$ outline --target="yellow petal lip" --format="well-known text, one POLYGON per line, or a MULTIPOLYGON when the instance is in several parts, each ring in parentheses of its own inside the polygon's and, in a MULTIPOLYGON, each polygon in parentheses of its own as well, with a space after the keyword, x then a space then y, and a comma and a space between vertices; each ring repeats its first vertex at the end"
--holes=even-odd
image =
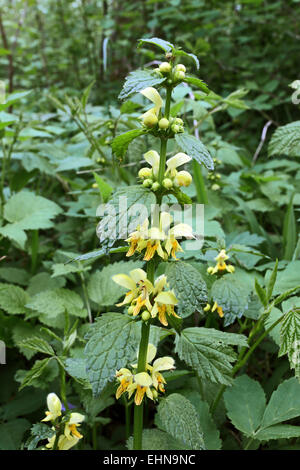
POLYGON ((156 302, 168 305, 175 305, 179 302, 178 301, 175 295, 172 291, 168 291, 166 292, 160 292, 155 298, 155 302, 156 302))
POLYGON ((192 158, 188 155, 182 152, 179 152, 174 156, 167 160, 166 164, 167 164, 168 169, 172 170, 192 160, 192 158))
POLYGON ((147 358, 146 360, 147 364, 152 362, 154 358, 156 355, 157 350, 155 346, 153 344, 149 343, 148 346, 147 354, 147 358))
POLYGON ((175 362, 173 358, 168 356, 164 356, 166 357, 159 358, 154 361, 153 366, 153 371, 159 371, 170 370, 175 368, 174 363, 175 365, 175 362))
POLYGON ((157 113, 160 109, 162 107, 163 103, 162 99, 160 95, 155 88, 151 87, 148 87, 143 90, 140 93, 154 103, 155 107, 155 112, 157 113))
POLYGON ((70 416, 69 424, 78 424, 82 423, 85 419, 85 416, 77 412, 72 412, 70 416))
POLYGON ((127 289, 131 290, 136 288, 136 284, 132 278, 125 274, 118 274, 113 276, 112 275, 112 280, 119 285, 126 288, 127 289))

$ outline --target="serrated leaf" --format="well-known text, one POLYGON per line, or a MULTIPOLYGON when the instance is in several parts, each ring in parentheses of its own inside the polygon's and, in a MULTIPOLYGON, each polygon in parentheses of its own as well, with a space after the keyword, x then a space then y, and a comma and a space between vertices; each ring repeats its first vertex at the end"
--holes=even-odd
POLYGON ((127 151, 129 144, 136 138, 146 133, 143 129, 135 129, 122 134, 121 134, 114 138, 111 145, 113 153, 115 154, 117 158, 121 158, 122 159, 125 155, 127 151))
POLYGON ((93 173, 94 178, 98 186, 98 188, 102 197, 103 202, 107 202, 113 190, 113 188, 107 183, 98 175, 95 173, 93 173))
POLYGON ((130 73, 126 78, 121 92, 119 95, 119 99, 124 99, 128 98, 131 94, 139 92, 148 87, 152 87, 155 85, 161 84, 165 79, 165 77, 160 77, 154 72, 150 70, 137 70, 130 73))
POLYGON ((267 287, 267 297, 268 301, 271 299, 273 291, 277 276, 278 264, 278 259, 276 259, 275 265, 270 277, 267 287))
POLYGON ((48 355, 53 356, 55 353, 53 349, 49 343, 43 339, 38 337, 34 337, 30 338, 27 338, 22 341, 19 342, 18 345, 25 348, 30 349, 34 351, 43 353, 48 355))
POLYGON ((123 314, 111 312, 103 314, 93 325, 90 332, 88 342, 85 349, 85 355, 87 363, 87 374, 93 390, 94 395, 99 395, 109 381, 113 380, 116 371, 122 367, 126 367, 127 363, 135 357, 136 351, 136 344, 133 338, 132 330, 135 323, 131 318, 123 314))
POLYGON ((268 303, 267 294, 265 289, 261 286, 256 278, 255 279, 255 289, 256 293, 262 304, 262 305, 266 307, 268 303))
POLYGON ((183 133, 179 133, 175 135, 175 139, 179 147, 187 154, 199 163, 204 165, 208 170, 213 170, 214 166, 212 158, 209 152, 202 142, 194 137, 188 134, 183 133))
POLYGON ((222 307, 224 314, 224 326, 227 326, 234 322, 236 318, 240 318, 248 308, 248 304, 250 291, 250 287, 246 285, 238 279, 233 274, 223 275, 222 278, 215 281, 211 289, 212 300, 222 307))
MULTIPOLYGON (((178 440, 173 437, 169 434, 159 429, 144 429, 142 437, 142 450, 184 450, 185 446, 178 440)), ((133 450, 133 437, 130 437, 127 442, 127 447, 129 450, 133 450)))
MULTIPOLYGON (((217 383, 228 385, 232 384, 232 367, 231 363, 236 360, 236 355, 233 349, 229 346, 231 334, 227 333, 218 334, 216 329, 212 335, 209 334, 213 329, 195 327, 182 330, 181 336, 177 335, 175 340, 176 348, 175 350, 183 361, 199 374, 201 378, 217 383)), ((236 345, 236 337, 233 340, 236 345)))
POLYGON ((209 93, 209 89, 206 85, 201 79, 194 77, 188 77, 186 76, 184 80, 187 83, 195 86, 205 93, 207 94, 209 93))
POLYGON ((274 133, 269 143, 268 150, 268 156, 279 155, 287 155, 291 157, 296 157, 300 156, 300 121, 295 121, 283 126, 278 127, 274 133))
POLYGON ((101 306, 112 306, 119 300, 122 295, 126 293, 126 289, 121 287, 112 281, 112 276, 116 274, 128 274, 131 270, 142 267, 142 263, 133 261, 121 261, 109 265, 105 267, 100 271, 97 271, 92 274, 89 280, 87 287, 89 298, 94 302, 101 306))
POLYGON ((178 305, 178 313, 184 319, 196 311, 202 311, 203 304, 207 303, 207 290, 206 285, 199 271, 191 265, 182 261, 175 261, 177 262, 168 263, 166 271, 167 279, 171 289, 173 289, 179 302, 178 305))
POLYGON ((200 68, 200 64, 198 59, 196 55, 191 53, 188 53, 180 49, 175 49, 173 52, 174 55, 177 56, 183 56, 191 58, 194 62, 197 70, 200 68))
POLYGON ((139 185, 127 187, 121 188, 114 193, 109 201, 105 206, 101 215, 102 217, 97 227, 97 234, 101 243, 105 243, 106 247, 110 247, 119 239, 126 239, 131 231, 135 230, 138 224, 143 223, 145 218, 149 217, 151 210, 151 205, 156 204, 156 198, 154 193, 148 189, 139 185), (140 213, 142 205, 143 207, 143 214, 140 213))
POLYGON ((298 308, 295 307, 286 313, 281 323, 280 334, 280 344, 279 357, 284 356, 282 355, 287 354, 289 359, 291 369, 294 369, 296 377, 300 380, 300 307, 300 299, 297 298, 298 302, 298 308))
POLYGON ((284 424, 279 424, 281 425, 275 425, 258 431, 255 435, 255 439, 261 440, 262 441, 276 439, 288 439, 294 437, 300 437, 300 426, 296 426, 284 424))
POLYGON ((19 390, 22 390, 24 387, 32 385, 32 384, 35 380, 41 376, 44 370, 48 364, 52 359, 53 358, 47 358, 45 359, 36 361, 31 369, 26 374, 21 383, 19 390))
POLYGON ((30 426, 30 422, 28 420, 21 418, 13 420, 6 423, 0 423, 0 450, 19 450, 22 440, 24 434, 30 426))
POLYGON ((154 37, 152 38, 147 39, 143 39, 145 38, 139 39, 138 47, 140 47, 145 44, 149 44, 157 46, 163 50, 165 52, 170 52, 173 48, 174 50, 174 45, 168 41, 158 38, 154 37))
POLYGON ((25 306, 28 302, 30 298, 28 294, 21 287, 13 285, 7 284, 2 284, 0 287, 0 307, 8 313, 11 314, 21 314, 27 311, 25 306))
POLYGON ((300 385, 296 378, 294 377, 287 380, 278 386, 277 390, 273 392, 267 407, 264 413, 261 425, 261 427, 268 427, 300 416, 300 385))
POLYGON ((165 431, 171 435, 174 439, 179 439, 186 445, 188 449, 197 450, 205 450, 205 446, 203 438, 203 435, 196 410, 189 400, 182 395, 174 393, 161 401, 157 409, 158 417, 159 421, 162 425, 165 431))
POLYGON ((253 436, 259 427, 265 410, 266 402, 264 391, 258 382, 245 375, 236 378, 233 385, 224 392, 224 399, 227 410, 228 416, 235 427, 248 436, 253 436))

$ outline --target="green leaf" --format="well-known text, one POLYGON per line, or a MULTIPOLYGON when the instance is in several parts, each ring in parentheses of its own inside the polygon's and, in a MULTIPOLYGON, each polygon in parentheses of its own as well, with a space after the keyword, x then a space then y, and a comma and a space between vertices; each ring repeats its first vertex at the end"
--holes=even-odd
MULTIPOLYGON (((298 234, 297 233, 296 220, 293 205, 294 193, 290 199, 287 210, 285 214, 283 225, 283 238, 284 254, 283 258, 287 260, 292 260, 297 241, 298 234)), ((300 127, 299 130, 300 133, 300 127)))
POLYGON ((165 431, 171 435, 174 439, 179 439, 186 445, 188 449, 197 450, 204 450, 205 448, 202 431, 196 409, 194 407, 188 399, 178 393, 174 393, 161 401, 157 409, 158 419, 165 431))
POLYGON ((43 339, 38 337, 34 337, 30 338, 27 338, 22 341, 20 341, 18 345, 25 348, 30 349, 34 351, 43 353, 48 355, 53 356, 55 353, 53 349, 49 343, 43 339))
POLYGON ((113 188, 107 183, 98 175, 95 173, 93 173, 93 175, 98 186, 100 193, 102 197, 103 202, 107 202, 113 190, 113 188))
POLYGON ((206 450, 217 450, 221 449, 222 445, 220 438, 220 433, 217 428, 213 420, 209 410, 209 406, 207 402, 203 401, 200 394, 194 390, 184 390, 179 392, 189 399, 197 411, 198 415, 199 422, 203 431, 203 437, 206 450))
POLYGON ((262 419, 261 427, 265 428, 300 416, 300 385, 296 378, 294 377, 287 380, 280 384, 276 391, 274 391, 271 397, 262 419))
POLYGON ((30 422, 26 419, 18 418, 19 419, 12 420, 6 423, 0 424, 0 450, 19 450, 24 434, 28 430, 30 426, 30 422))
POLYGON ((231 339, 232 334, 217 331, 210 328, 208 329, 204 328, 195 327, 184 329, 180 335, 176 335, 176 341, 175 339, 176 348, 175 350, 183 361, 199 374, 201 378, 217 383, 228 385, 232 384, 232 367, 231 363, 236 360, 236 354, 229 344, 235 344, 240 343, 245 344, 245 338, 241 335, 236 335, 231 339))
POLYGON ((253 436, 259 427, 265 410, 266 402, 264 391, 258 382, 245 375, 236 378, 233 385, 224 392, 224 399, 227 410, 228 416, 234 426, 248 436, 253 436))
POLYGON ((148 87, 152 87, 155 85, 161 84, 165 79, 165 77, 160 77, 154 72, 150 70, 137 70, 132 72, 126 77, 124 85, 122 90, 119 95, 119 99, 124 99, 128 98, 131 94, 139 92, 148 87))
POLYGON ((173 48, 174 50, 174 45, 171 43, 162 39, 154 37, 155 38, 144 39, 146 38, 139 39, 138 46, 139 47, 143 46, 145 44, 149 44, 157 46, 163 50, 165 52, 170 52, 173 48))
POLYGON ((134 129, 122 134, 121 134, 114 138, 111 145, 113 153, 115 154, 117 158, 121 158, 122 159, 125 155, 127 151, 129 144, 136 138, 144 134, 145 134, 145 130, 141 129, 134 129))
POLYGON ((268 301, 271 299, 275 283, 277 278, 278 264, 278 259, 276 259, 275 265, 270 277, 267 287, 267 297, 268 301))
POLYGON ((255 435, 255 439, 261 440, 262 441, 276 439, 288 439, 294 437, 300 437, 300 426, 296 426, 284 424, 279 424, 281 425, 275 425, 258 431, 255 435))
POLYGON ((295 374, 300 382, 300 299, 296 298, 297 300, 298 308, 294 307, 286 313, 281 323, 280 334, 280 344, 279 357, 284 356, 282 355, 287 354, 289 359, 291 369, 295 369, 295 374))
POLYGON ((179 147, 187 154, 199 163, 204 165, 208 170, 213 170, 214 166, 212 158, 209 152, 202 142, 198 139, 193 136, 183 133, 179 133, 175 135, 175 139, 179 147))
POLYGON ((186 318, 196 311, 202 311, 203 305, 207 303, 207 290, 206 285, 199 271, 191 265, 182 261, 177 261, 175 262, 168 263, 166 270, 167 279, 171 289, 173 289, 178 300, 178 313, 182 318, 186 318))
POLYGON ((173 51, 173 55, 178 56, 182 56, 190 58, 194 61, 197 71, 200 67, 200 64, 198 59, 197 56, 191 53, 188 53, 180 49, 176 49, 174 50, 173 51))
POLYGON ((31 435, 30 437, 25 444, 28 450, 34 450, 37 446, 37 445, 40 440, 51 439, 51 437, 55 435, 55 430, 52 429, 44 423, 36 423, 38 424, 34 424, 31 428, 31 435))
POLYGON ((185 77, 184 81, 189 84, 197 87, 202 91, 207 94, 209 93, 209 90, 205 83, 202 80, 195 77, 185 77))
POLYGON ((144 206, 143 211, 147 208, 147 214, 145 214, 145 218, 150 216, 151 210, 151 205, 156 204, 156 196, 152 191, 139 185, 121 188, 114 193, 113 193, 112 197, 104 208, 102 213, 107 213, 107 216, 102 217, 97 227, 97 234, 101 243, 105 242, 106 247, 111 247, 117 239, 126 239, 129 233, 135 230, 138 224, 143 222, 144 218, 141 222, 141 207, 144 206))
POLYGON ((256 278, 255 279, 255 290, 262 304, 262 305, 266 307, 268 303, 267 294, 265 289, 261 286, 256 278))
POLYGON ((142 267, 142 263, 133 261, 121 261, 109 265, 103 268, 101 271, 97 271, 93 273, 88 283, 87 287, 89 298, 100 306, 113 306, 127 291, 126 289, 121 287, 112 281, 112 276, 121 273, 128 274, 131 270, 142 267))
POLYGON ((34 364, 32 368, 27 372, 26 372, 25 376, 22 381, 19 390, 22 390, 24 387, 32 385, 35 380, 41 376, 44 370, 47 366, 49 362, 53 359, 52 357, 41 360, 37 360, 34 364))
POLYGON ((300 121, 295 121, 283 126, 278 127, 274 133, 269 143, 268 150, 268 156, 281 155, 287 155, 291 157, 296 157, 300 156, 300 121))
POLYGON ((286 268, 278 273, 276 281, 274 286, 273 295, 278 295, 292 288, 299 286, 300 282, 299 283, 300 260, 291 261, 286 268))
MULTIPOLYGON (((144 429, 142 437, 142 450, 184 450, 185 446, 177 439, 173 437, 169 434, 159 429, 144 429)), ((133 450, 133 437, 130 437, 127 442, 127 447, 129 450, 133 450)))
POLYGON ((17 242, 23 249, 27 238, 25 230, 34 230, 51 228, 54 224, 51 220, 63 210, 55 203, 45 198, 24 190, 12 196, 4 206, 4 218, 10 223, 0 228, 0 234, 17 242))
POLYGON ((21 287, 13 285, 7 284, 0 284, 0 307, 8 313, 11 314, 20 314, 28 312, 25 306, 28 302, 30 298, 29 296, 21 287))
POLYGON ((227 326, 235 321, 236 318, 240 318, 248 308, 248 304, 250 291, 250 287, 245 284, 233 274, 223 275, 222 278, 215 281, 211 289, 212 300, 222 307, 224 314, 224 326, 227 326))
POLYGON ((93 390, 94 395, 99 395, 108 382, 112 381, 115 375, 116 370, 126 366, 129 361, 133 359, 136 353, 136 344, 133 338, 133 329, 135 322, 128 316, 118 313, 104 313, 91 327, 89 339, 85 349, 85 354, 87 362, 87 374, 93 390))

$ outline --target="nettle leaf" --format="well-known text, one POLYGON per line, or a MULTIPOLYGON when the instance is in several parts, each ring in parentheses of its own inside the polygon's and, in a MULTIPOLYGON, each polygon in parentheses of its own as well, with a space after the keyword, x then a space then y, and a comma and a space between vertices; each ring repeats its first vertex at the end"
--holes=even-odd
POLYGON ((300 437, 300 426, 296 426, 284 424, 279 424, 281 425, 275 425, 258 431, 255 435, 255 439, 257 439, 263 441, 275 439, 288 439, 294 437, 300 437))
POLYGON ((280 334, 280 344, 279 357, 284 356, 282 355, 287 354, 289 359, 291 369, 295 369, 295 374, 300 382, 300 299, 296 298, 297 300, 298 308, 294 307, 286 313, 281 323, 280 334))
POLYGON ((55 203, 45 198, 24 190, 12 196, 4 206, 4 218, 10 223, 0 228, 0 234, 13 240, 22 248, 24 248, 27 237, 25 230, 32 230, 45 229, 53 227, 52 219, 62 212, 62 209, 55 203))
POLYGON ((143 263, 132 261, 124 262, 126 261, 121 261, 109 265, 105 267, 100 271, 99 270, 93 273, 90 278, 87 287, 89 298, 94 302, 102 306, 110 306, 115 304, 127 291, 126 289, 121 287, 112 281, 112 276, 116 274, 128 274, 131 270, 142 267, 143 263))
POLYGON ((179 147, 187 154, 199 163, 204 165, 207 169, 212 171, 214 168, 213 160, 209 152, 202 142, 198 139, 193 136, 183 133, 179 133, 175 135, 175 139, 179 147))
POLYGON ((127 363, 135 357, 136 351, 136 343, 134 340, 133 330, 135 323, 130 317, 119 313, 111 312, 102 315, 91 327, 89 335, 89 339, 85 349, 85 354, 87 361, 87 374, 93 390, 94 395, 99 395, 106 385, 106 384, 114 379, 115 372, 122 367, 126 367, 127 363))
POLYGON ((209 89, 206 85, 201 79, 194 77, 185 77, 184 81, 189 84, 195 86, 205 93, 207 94, 209 93, 209 89))
POLYGON ((236 318, 240 318, 248 308, 250 291, 250 287, 243 283, 232 274, 224 275, 222 278, 215 281, 211 289, 211 296, 218 305, 222 307, 224 314, 224 326, 227 326, 234 322, 236 318))
POLYGON ((31 428, 31 435, 26 442, 25 446, 26 446, 28 450, 34 450, 37 446, 37 445, 40 440, 51 439, 51 437, 55 435, 55 430, 51 429, 50 427, 43 423, 36 423, 38 424, 34 424, 31 428))
MULTIPOLYGON (((300 385, 296 378, 294 377, 285 381, 279 385, 276 391, 274 391, 271 397, 262 419, 261 427, 265 428, 300 416, 300 385)), ((300 425, 298 429, 300 430, 300 425)))
POLYGON ((157 409, 158 419, 164 430, 174 438, 179 439, 185 444, 187 449, 198 450, 205 450, 205 446, 203 438, 203 435, 196 409, 188 399, 178 393, 174 393, 161 401, 157 409))
POLYGON ((121 158, 122 159, 125 155, 127 151, 129 144, 136 138, 146 133, 146 131, 142 129, 134 129, 122 134, 121 134, 114 138, 111 145, 113 153, 115 154, 117 158, 121 158))
POLYGON ((205 445, 206 450, 218 450, 222 448, 222 443, 220 437, 220 433, 217 428, 210 413, 209 408, 209 404, 202 400, 200 393, 196 391, 191 389, 189 389, 180 391, 185 397, 189 399, 197 411, 200 424, 203 431, 203 437, 205 445))
MULTIPOLYGON (((177 439, 173 437, 169 434, 159 429, 144 429, 142 437, 142 450, 184 450, 185 446, 177 439)), ((127 447, 129 450, 133 450, 133 437, 131 436, 127 442, 127 447)))
POLYGON ((105 246, 109 248, 119 239, 125 239, 128 237, 129 233, 135 230, 138 224, 143 223, 145 219, 149 217, 151 212, 151 205, 156 204, 156 198, 154 193, 148 189, 138 185, 121 188, 114 193, 108 203, 103 208, 103 212, 100 214, 102 217, 97 227, 97 234, 101 243, 105 242, 105 246))
POLYGON ((113 188, 96 173, 93 173, 94 178, 98 187, 100 193, 104 202, 107 202, 113 190, 113 188))
POLYGON ((27 420, 22 418, 18 418, 5 423, 0 424, 0 450, 19 450, 21 445, 24 434, 28 430, 30 426, 30 422, 27 420))
POLYGON ((43 339, 38 337, 34 337, 30 338, 27 338, 22 341, 18 342, 18 346, 25 348, 30 349, 34 351, 43 353, 48 355, 53 356, 55 353, 53 349, 49 343, 43 339))
POLYGON ((159 38, 153 37, 155 38, 143 39, 145 38, 139 39, 138 47, 140 47, 145 44, 149 44, 157 46, 163 50, 165 52, 170 52, 173 48, 174 50, 174 45, 168 41, 159 38))
POLYGON ((205 328, 193 327, 184 329, 180 335, 176 335, 176 341, 175 339, 176 348, 175 350, 183 361, 199 374, 201 378, 217 383, 231 385, 232 381, 232 367, 231 363, 236 360, 236 354, 230 345, 242 344, 245 345, 245 337, 242 335, 236 335, 231 339, 234 334, 228 333, 220 332, 211 328, 207 329, 205 328))
POLYGON ((0 284, 0 307, 8 313, 11 314, 20 314, 28 312, 25 306, 28 302, 30 298, 29 296, 21 287, 13 285, 7 284, 0 284))
POLYGON ((184 319, 196 311, 202 311, 203 305, 207 303, 207 290, 206 285, 199 271, 191 265, 183 261, 169 262, 166 270, 166 274, 170 288, 174 290, 176 296, 179 301, 178 306, 178 313, 184 319))
POLYGON ((20 390, 27 386, 33 385, 33 384, 37 378, 38 379, 42 374, 49 363, 53 358, 52 357, 41 360, 36 360, 32 368, 27 372, 26 373, 22 381, 21 380, 21 385, 19 389, 20 390))
POLYGON ((233 385, 224 392, 224 399, 227 410, 227 414, 234 426, 248 436, 253 436, 260 425, 262 420, 266 405, 266 400, 264 392, 260 384, 246 375, 235 378, 233 385))
POLYGON ((279 155, 287 155, 291 157, 300 157, 300 121, 295 121, 283 126, 278 127, 276 131, 273 134, 268 147, 268 156, 279 155))
POLYGON ((177 56, 184 56, 190 58, 194 61, 197 71, 200 67, 200 64, 198 59, 197 56, 191 53, 188 53, 180 49, 175 49, 173 52, 174 55, 177 56))
POLYGON ((125 82, 121 91, 118 97, 120 99, 124 99, 128 98, 131 94, 139 92, 148 87, 152 87, 156 85, 161 84, 165 79, 165 77, 161 77, 153 71, 149 70, 137 70, 132 72, 126 77, 125 82))

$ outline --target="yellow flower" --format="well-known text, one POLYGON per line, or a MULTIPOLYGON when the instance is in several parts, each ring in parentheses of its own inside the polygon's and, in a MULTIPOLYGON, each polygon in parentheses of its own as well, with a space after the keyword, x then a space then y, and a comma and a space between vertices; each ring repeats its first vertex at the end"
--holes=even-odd
POLYGON ((217 304, 217 302, 214 302, 214 304, 212 308, 212 312, 214 312, 216 309, 218 314, 219 315, 221 319, 222 318, 224 317, 224 313, 222 307, 217 304))
POLYGON ((120 370, 116 372, 116 377, 120 384, 116 392, 116 398, 119 399, 121 395, 127 391, 129 385, 131 385, 133 381, 133 375, 130 371, 130 370, 125 368, 121 368, 120 370))
POLYGON ((153 400, 153 395, 150 387, 151 387, 152 383, 152 379, 149 374, 145 372, 142 372, 135 375, 134 376, 134 382, 129 385, 128 388, 129 399, 135 391, 135 398, 134 400, 136 405, 140 405, 146 393, 147 397, 153 400))
POLYGON ((79 413, 75 412, 74 412, 70 414, 70 419, 66 422, 64 432, 64 436, 69 440, 73 439, 75 437, 80 440, 83 436, 79 433, 77 429, 84 420, 85 416, 79 413))
POLYGON ((126 254, 127 257, 132 256, 135 252, 136 250, 141 251, 141 246, 144 241, 148 238, 148 230, 149 222, 147 218, 143 223, 142 225, 138 225, 137 229, 134 232, 130 233, 129 237, 126 241, 130 244, 130 248, 126 254), (140 249, 138 249, 138 248, 140 244, 140 249))
POLYGON ((154 126, 154 121, 153 117, 156 117, 156 122, 158 122, 158 118, 160 110, 163 104, 163 101, 160 95, 156 89, 152 87, 148 87, 143 90, 140 93, 147 98, 153 103, 154 103, 154 107, 149 110, 141 116, 141 117, 146 125, 147 121, 147 120, 152 118, 152 120, 154 126))
POLYGON ((170 158, 166 161, 167 169, 165 173, 165 177, 166 176, 170 173, 171 177, 176 177, 177 173, 177 172, 176 168, 190 161, 192 158, 186 154, 181 152, 177 153, 177 154, 170 158))
POLYGON ((160 157, 157 151, 151 150, 142 155, 144 156, 144 158, 149 165, 151 165, 152 169, 153 176, 156 177, 158 176, 159 166, 160 161, 160 157))
POLYGON ((47 417, 40 421, 48 422, 46 421, 53 421, 60 416, 61 416, 62 405, 60 400, 56 394, 54 393, 50 393, 47 397, 47 401, 48 411, 45 412, 47 417))
POLYGON ((160 372, 163 371, 175 369, 174 360, 172 357, 166 356, 155 360, 152 366, 149 364, 152 362, 156 355, 157 350, 153 344, 149 344, 147 354, 147 364, 146 368, 150 371, 153 385, 155 389, 163 393, 165 392, 164 384, 167 384, 163 376, 160 372))
POLYGON ((230 273, 233 273, 235 270, 234 266, 225 264, 227 259, 228 261, 229 257, 224 249, 222 249, 218 255, 214 258, 217 263, 215 267, 211 267, 207 268, 207 272, 212 275, 218 272, 224 272, 225 270, 230 273))
POLYGON ((171 316, 172 315, 178 318, 181 318, 174 312, 174 306, 177 305, 178 301, 173 291, 163 291, 157 294, 154 300, 154 305, 151 310, 151 314, 152 318, 158 317, 159 321, 165 326, 168 326, 167 316, 171 316))
MULTIPOLYGON (((69 439, 64 436, 64 435, 60 435, 58 439, 58 450, 68 450, 77 444, 79 440, 80 439, 74 436, 73 436, 69 439)), ((48 439, 48 443, 46 446, 46 448, 51 449, 53 448, 55 441, 56 437, 55 434, 52 438, 48 439)))
POLYGON ((177 251, 183 252, 183 250, 180 245, 176 239, 179 238, 185 237, 186 238, 195 238, 193 235, 192 231, 192 227, 191 227, 187 224, 179 223, 181 224, 176 224, 174 227, 169 230, 167 240, 165 243, 165 248, 168 255, 170 257, 170 253, 173 258, 177 260, 176 253, 177 251))
POLYGON ((147 275, 145 271, 141 269, 135 269, 129 272, 130 276, 123 274, 119 274, 112 277, 113 281, 125 288, 129 289, 129 292, 125 296, 124 301, 115 305, 120 306, 130 303, 134 305, 133 316, 137 316, 144 305, 148 309, 152 308, 151 304, 149 300, 149 295, 153 290, 153 286, 151 282, 147 279, 147 275))

